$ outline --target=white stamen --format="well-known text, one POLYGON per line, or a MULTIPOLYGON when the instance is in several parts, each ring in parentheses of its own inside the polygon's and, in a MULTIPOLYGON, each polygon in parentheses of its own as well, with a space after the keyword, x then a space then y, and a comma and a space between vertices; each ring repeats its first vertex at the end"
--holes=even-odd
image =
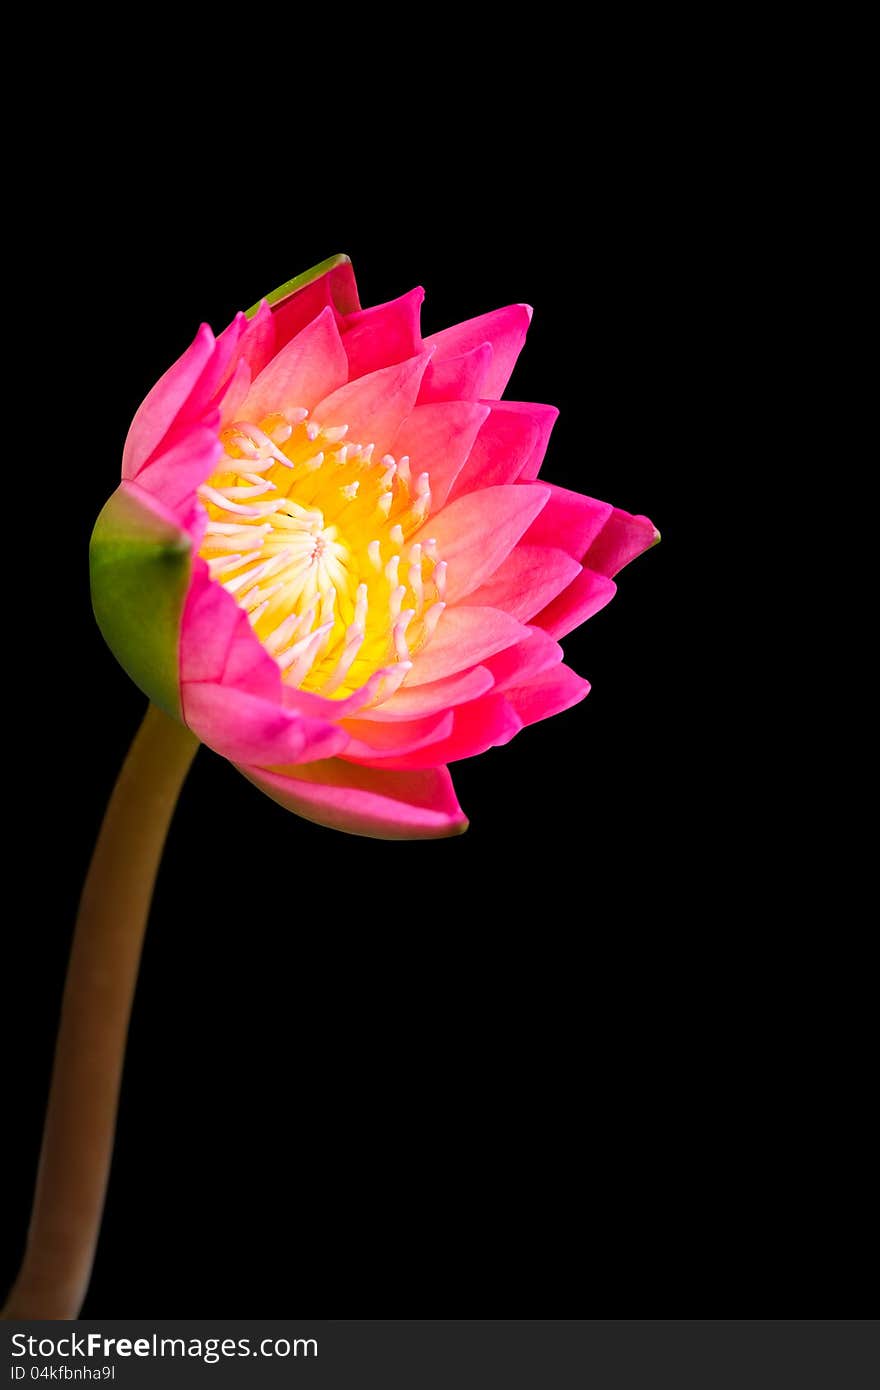
POLYGON ((395 649, 398 659, 402 661, 409 658, 409 650, 406 640, 406 631, 414 615, 414 610, 408 609, 402 612, 394 625, 393 638, 395 649))
POLYGON ((436 629, 443 612, 446 608, 446 604, 442 602, 437 602, 428 609, 423 618, 422 635, 422 644, 426 643, 433 635, 436 629))
POLYGON ((392 623, 398 618, 406 592, 405 586, 401 585, 394 589, 391 594, 389 600, 389 610, 392 623))

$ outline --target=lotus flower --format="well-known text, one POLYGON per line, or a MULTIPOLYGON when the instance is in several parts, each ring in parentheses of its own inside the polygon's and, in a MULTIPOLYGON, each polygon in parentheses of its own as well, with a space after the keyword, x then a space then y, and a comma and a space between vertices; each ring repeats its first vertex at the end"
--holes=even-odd
POLYGON ((557 409, 501 399, 526 335, 532 311, 522 304, 494 311, 423 339, 418 326, 423 290, 361 310, 350 262, 340 255, 282 287, 215 337, 207 325, 148 395, 133 421, 124 449, 121 483, 98 518, 91 546, 93 603, 102 632, 123 666, 154 703, 175 716, 277 802, 312 821, 362 835, 389 838, 443 837, 467 828, 446 764, 508 742, 524 727, 567 708, 587 695, 588 683, 564 664, 558 640, 608 602, 616 590, 611 576, 658 538, 651 521, 537 479, 557 409))

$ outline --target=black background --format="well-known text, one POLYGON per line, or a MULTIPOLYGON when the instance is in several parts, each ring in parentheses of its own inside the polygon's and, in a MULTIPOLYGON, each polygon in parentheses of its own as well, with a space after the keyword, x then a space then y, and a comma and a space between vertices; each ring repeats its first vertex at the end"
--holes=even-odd
POLYGON ((748 1227, 756 1116, 739 1125, 742 1008, 725 983, 749 966, 717 907, 734 870, 705 885, 725 825, 711 796, 726 740, 705 703, 706 647, 714 601, 700 572, 713 456, 726 450, 725 426, 712 408, 717 363, 707 321, 725 291, 704 200, 705 143, 676 97, 631 83, 606 108, 521 118, 512 135, 487 126, 462 144, 437 114, 416 158, 403 150, 404 111, 362 145, 354 128, 307 156, 300 140, 225 160, 224 134, 130 137, 123 170, 100 144, 97 126, 58 132, 50 168, 68 192, 36 204, 57 230, 56 252, 16 264, 31 291, 23 430, 53 485, 41 518, 14 522, 25 553, 18 612, 25 685, 13 715, 20 766, 7 850, 25 885, 6 946, 8 1224, 0 1276, 13 1277, 26 1224, 66 952, 81 880, 110 789, 146 703, 105 650, 90 613, 86 546, 96 514, 116 484, 125 429, 142 397, 205 319, 219 330, 235 312, 302 269, 341 249, 351 254, 365 306, 425 285, 425 333, 514 300, 531 302, 535 320, 508 395, 560 406, 543 476, 653 518, 664 542, 620 574, 618 597, 565 643, 568 662, 594 684, 587 702, 452 771, 472 828, 451 842, 391 845, 333 834, 287 815, 209 751, 200 752, 181 799, 159 878, 134 1012, 108 1206, 85 1315, 179 1317, 490 1310, 578 1315, 588 1288, 608 1307, 621 1292, 668 1289, 670 1260, 685 1263, 691 1289, 748 1227))

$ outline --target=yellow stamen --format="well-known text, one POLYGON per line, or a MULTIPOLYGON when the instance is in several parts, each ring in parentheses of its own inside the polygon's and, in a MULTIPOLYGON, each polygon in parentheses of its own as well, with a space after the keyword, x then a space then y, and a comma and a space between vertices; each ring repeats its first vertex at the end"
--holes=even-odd
POLYGON ((341 700, 376 676, 373 703, 387 699, 404 681, 414 655, 430 638, 442 613, 445 570, 434 541, 412 539, 430 513, 431 497, 428 473, 411 474, 409 457, 373 459, 374 444, 350 439, 347 425, 324 428, 300 409, 230 425, 220 437, 225 448, 218 469, 199 492, 209 518, 200 554, 209 562, 211 576, 222 583, 246 612, 258 638, 278 664, 283 679, 306 690, 341 700))

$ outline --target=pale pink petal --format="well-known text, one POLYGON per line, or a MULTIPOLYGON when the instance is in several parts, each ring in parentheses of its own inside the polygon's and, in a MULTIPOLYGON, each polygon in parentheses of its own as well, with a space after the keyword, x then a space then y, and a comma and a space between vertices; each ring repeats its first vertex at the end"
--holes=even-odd
POLYGON ((348 378, 348 361, 332 309, 327 307, 279 352, 253 383, 241 408, 241 418, 258 422, 267 415, 303 407, 311 411, 315 404, 344 384, 348 378))
POLYGON ((581 572, 581 566, 565 551, 544 546, 536 546, 523 543, 516 546, 494 573, 481 585, 467 596, 466 603, 498 607, 522 621, 530 619, 570 585, 581 572))
POLYGON ((559 664, 563 657, 562 648, 544 631, 531 625, 528 630, 530 634, 529 638, 506 649, 487 659, 486 665, 495 680, 495 693, 502 693, 511 688, 527 684, 537 675, 559 664))
POLYGON ((485 399, 499 399, 509 380, 518 356, 523 346, 532 314, 531 306, 521 304, 505 307, 451 327, 425 339, 426 347, 436 346, 438 362, 457 357, 487 342, 492 345, 493 355, 482 390, 485 399))
POLYGON ((570 585, 534 617, 533 621, 554 638, 559 639, 575 629, 606 605, 614 595, 617 587, 614 581, 587 568, 583 569, 570 585))
POLYGON ((383 367, 401 362, 418 354, 423 350, 420 329, 420 308, 426 292, 419 287, 397 299, 351 314, 342 320, 343 343, 349 364, 348 379, 353 380, 383 367))
POLYGON ((419 404, 442 401, 463 400, 477 401, 485 394, 483 388, 492 358, 492 348, 490 343, 484 343, 459 356, 440 361, 432 360, 427 368, 420 387, 419 404))
MULTIPOLYGON (((421 750, 446 738, 453 728, 453 714, 450 709, 440 713, 409 721, 391 722, 374 722, 355 718, 346 720, 344 727, 351 740, 345 752, 346 759, 358 762, 365 761, 371 763, 421 750)), ((430 758, 423 765, 437 765, 437 758, 430 758)))
POLYGON ((413 667, 406 680, 409 688, 436 681, 481 663, 488 657, 518 641, 526 640, 530 630, 508 615, 488 607, 462 607, 448 608, 442 615, 437 630, 426 647, 415 655, 413 667))
POLYGON ((448 565, 446 595, 448 602, 455 603, 480 585, 496 570, 543 508, 549 495, 549 489, 543 485, 530 484, 523 486, 501 486, 470 493, 450 503, 435 516, 431 516, 417 535, 434 538, 437 543, 437 553, 448 565))
POLYGON ((479 665, 437 681, 412 687, 405 684, 392 698, 372 708, 364 710, 357 716, 361 719, 378 722, 408 720, 440 712, 476 698, 490 690, 495 682, 487 666, 479 665))
POLYGON ((122 478, 133 479, 162 440, 193 391, 214 352, 215 340, 209 325, 202 323, 191 346, 163 375, 149 393, 137 411, 128 432, 123 451, 122 478))
POLYGON ((480 432, 466 464, 456 479, 451 495, 455 497, 480 488, 501 484, 510 484, 522 479, 522 475, 536 455, 543 452, 553 423, 558 414, 554 407, 516 402, 491 402, 491 413, 480 432))
POLYGON ((272 307, 278 350, 300 332, 329 304, 340 317, 359 311, 360 307, 353 269, 349 261, 345 261, 317 280, 272 307))
POLYGON ((643 515, 632 515, 619 509, 613 509, 603 528, 583 558, 592 570, 610 577, 614 575, 637 556, 653 546, 659 539, 659 533, 650 520, 643 515))
POLYGON ((346 733, 339 725, 304 718, 286 709, 277 702, 254 695, 233 686, 210 681, 182 682, 181 687, 184 721, 203 743, 233 762, 252 762, 260 766, 308 762, 334 756, 345 749, 349 741, 346 733))
POLYGON ((578 493, 552 485, 544 484, 551 492, 545 507, 524 537, 526 543, 563 548, 576 559, 581 561, 592 542, 599 533, 613 510, 610 505, 578 493))
POLYGON ((415 476, 423 472, 429 472, 432 506, 435 513, 445 503, 450 487, 459 471, 465 464, 480 430, 489 413, 489 406, 474 402, 456 401, 415 406, 397 433, 390 451, 395 457, 409 456, 411 473, 415 476))
POLYGON ((585 698, 590 689, 590 683, 563 665, 537 676, 525 686, 509 689, 505 695, 524 725, 529 725, 564 711, 585 698))
POLYGON ((238 765, 244 776, 284 807, 309 820, 350 833, 381 839, 412 839, 435 838, 461 834, 468 826, 457 800, 447 768, 435 767, 416 772, 401 772, 361 767, 337 758, 293 769, 291 775, 264 771, 255 766, 238 765))
POLYGON ((324 427, 349 426, 348 438, 361 444, 374 443, 376 458, 390 451, 391 445, 403 422, 415 405, 421 378, 431 354, 426 352, 401 363, 371 373, 341 387, 316 404, 312 417, 324 427))
POLYGON ((423 768, 435 765, 437 760, 454 761, 478 755, 491 747, 503 745, 510 741, 523 726, 523 722, 505 696, 489 694, 471 703, 459 706, 455 711, 453 726, 448 736, 425 747, 396 755, 390 752, 381 765, 403 770, 423 768))

